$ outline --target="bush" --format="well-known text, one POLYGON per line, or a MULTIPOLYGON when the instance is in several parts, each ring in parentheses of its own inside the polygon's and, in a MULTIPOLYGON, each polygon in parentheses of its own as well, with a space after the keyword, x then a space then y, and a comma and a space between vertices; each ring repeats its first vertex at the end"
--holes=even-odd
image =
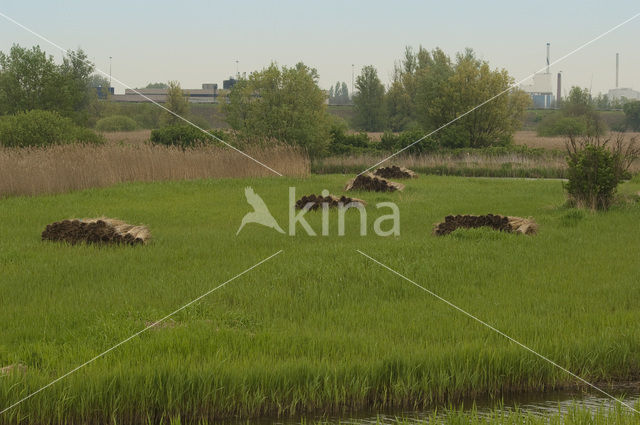
POLYGON ((135 121, 138 128, 153 129, 161 127, 162 116, 164 111, 155 105, 150 103, 105 102, 97 102, 94 114, 96 117, 105 118, 113 116, 125 116, 135 121))
MULTIPOLYGON (((215 140, 213 136, 205 134, 205 133, 190 125, 173 125, 154 130, 151 133, 151 142, 155 144, 159 144, 167 146, 179 146, 183 148, 188 148, 210 143, 215 140)), ((216 136, 221 138, 226 141, 224 138, 219 135, 214 133, 216 136)))
POLYGON ((346 155, 369 152, 375 150, 372 146, 369 138, 366 133, 351 134, 347 134, 345 130, 345 126, 342 126, 340 122, 336 124, 332 125, 330 132, 330 142, 328 148, 329 154, 336 155, 346 155))
POLYGON ((587 134, 587 121, 582 117, 569 117, 565 116, 561 113, 556 113, 554 114, 549 114, 542 119, 537 130, 537 134, 544 137, 563 136, 579 136, 587 134))
POLYGON ((52 111, 33 110, 12 115, 5 116, 0 119, 0 144, 7 147, 45 146, 59 144, 65 144, 77 142, 95 144, 103 142, 103 138, 91 130, 75 125, 71 119, 64 117, 52 111))
POLYGON ((138 124, 131 118, 127 116, 119 115, 115 115, 113 116, 106 117, 97 121, 95 128, 99 131, 105 132, 126 131, 132 131, 138 129, 138 124))
POLYGON ((623 108, 625 115, 626 122, 626 126, 633 131, 640 131, 640 101, 633 101, 624 104, 623 108))
POLYGON ((577 206, 595 209, 606 209, 610 206, 616 191, 618 182, 615 171, 613 155, 605 147, 592 145, 588 145, 568 158, 569 178, 566 189, 572 202, 577 206))
POLYGON ((439 147, 438 142, 432 138, 423 139, 418 143, 415 142, 425 136, 424 132, 420 130, 412 130, 394 134, 395 133, 385 132, 382 136, 379 145, 380 149, 394 152, 404 148, 414 143, 416 144, 405 150, 405 152, 411 154, 418 154, 437 151, 439 147))
POLYGON ((640 151, 635 144, 635 139, 625 142, 623 134, 618 134, 612 147, 608 146, 611 139, 602 140, 598 137, 586 137, 579 141, 570 136, 567 146, 568 182, 565 187, 568 193, 570 202, 576 206, 594 209, 608 209, 612 202, 618 185, 622 180, 630 178, 629 167, 640 156, 640 151))

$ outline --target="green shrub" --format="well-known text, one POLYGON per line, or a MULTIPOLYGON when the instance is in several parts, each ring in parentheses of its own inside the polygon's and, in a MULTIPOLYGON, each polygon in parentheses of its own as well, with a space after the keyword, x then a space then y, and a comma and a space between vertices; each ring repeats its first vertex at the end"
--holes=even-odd
POLYGON ((439 149, 439 144, 435 139, 431 138, 424 139, 417 143, 414 143, 425 136, 425 133, 421 130, 412 130, 394 134, 396 133, 385 132, 382 136, 378 147, 383 150, 390 151, 397 151, 413 144, 411 147, 406 149, 405 152, 411 154, 418 154, 430 152, 433 152, 439 149))
POLYGON ((640 101, 633 101, 624 104, 623 108, 626 122, 625 123, 627 127, 633 131, 640 131, 640 101))
POLYGON ((592 209, 608 209, 614 197, 619 180, 619 173, 616 169, 616 159, 610 150, 606 146, 593 144, 585 144, 570 152, 567 159, 568 167, 568 182, 565 187, 569 195, 569 199, 572 204, 579 207, 586 207, 592 209))
POLYGON ((587 134, 587 121, 582 117, 567 117, 560 113, 546 115, 541 121, 537 129, 538 136, 548 137, 559 136, 579 136, 587 134))
POLYGON ((336 125, 332 125, 330 132, 330 142, 328 148, 329 155, 347 155, 360 153, 364 153, 375 150, 372 146, 369 138, 366 133, 351 134, 347 134, 344 126, 338 124, 336 125))
POLYGON ((127 116, 119 115, 115 115, 113 116, 106 117, 97 121, 95 128, 99 131, 105 132, 126 131, 132 131, 137 129, 138 125, 135 120, 127 116))
MULTIPOLYGON (((195 147, 204 144, 209 144, 215 140, 213 136, 205 134, 205 133, 190 125, 179 125, 169 126, 154 130, 151 133, 151 142, 155 144, 159 144, 167 146, 179 146, 183 148, 195 147)), ((215 133, 214 134, 218 137, 226 141, 223 137, 215 133)))
POLYGON ((0 144, 7 147, 45 146, 59 144, 65 144, 77 142, 84 143, 103 143, 103 138, 91 130, 75 125, 71 119, 64 117, 52 111, 33 110, 12 115, 5 116, 0 119, 0 144))

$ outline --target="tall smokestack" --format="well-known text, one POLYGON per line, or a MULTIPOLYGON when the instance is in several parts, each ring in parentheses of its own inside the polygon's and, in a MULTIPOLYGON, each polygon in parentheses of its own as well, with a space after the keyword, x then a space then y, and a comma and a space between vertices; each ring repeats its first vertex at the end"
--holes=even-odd
POLYGON ((556 107, 557 109, 560 105, 561 101, 561 72, 558 72, 557 77, 557 92, 556 103, 556 107))
POLYGON ((615 88, 617 89, 619 86, 619 53, 616 53, 616 73, 615 88))
POLYGON ((549 70, 550 64, 550 45, 549 41, 546 45, 547 51, 546 59, 547 67, 547 74, 551 73, 550 72, 550 68, 549 70))

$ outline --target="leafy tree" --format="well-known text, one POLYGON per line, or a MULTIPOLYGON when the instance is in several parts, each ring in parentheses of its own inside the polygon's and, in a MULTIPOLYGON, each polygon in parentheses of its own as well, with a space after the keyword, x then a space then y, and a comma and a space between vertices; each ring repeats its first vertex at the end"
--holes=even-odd
POLYGON ((591 113, 594 109, 592 103, 591 95, 587 89, 582 89, 576 86, 573 86, 570 91, 569 96, 564 100, 562 109, 567 116, 584 116, 591 113))
POLYGON ((189 113, 189 103, 187 97, 181 88, 179 82, 175 81, 169 81, 167 95, 167 99, 165 105, 173 114, 166 113, 166 120, 169 125, 174 125, 184 122, 177 116, 184 117, 189 113))
POLYGON ((229 124, 246 141, 258 141, 266 139, 272 139, 292 145, 300 146, 313 156, 325 153, 328 145, 330 121, 325 102, 326 95, 318 86, 318 72, 300 62, 293 67, 279 67, 273 62, 268 68, 251 73, 248 78, 239 80, 230 92, 230 103, 224 106, 229 124))
MULTIPOLYGON (((407 46, 402 60, 396 64, 393 80, 385 99, 388 118, 388 126, 395 131, 407 130, 419 126, 423 132, 431 132, 446 124, 497 94, 509 88, 513 83, 513 79, 503 70, 491 70, 487 62, 477 59, 470 48, 455 57, 455 62, 440 48, 429 51, 421 46, 416 51, 407 46)), ((524 110, 529 101, 527 96, 522 91, 514 89, 477 109, 436 133, 432 138, 442 145, 449 147, 480 147, 490 145, 508 143, 513 132, 520 124, 524 110)))
POLYGON ((109 87, 109 79, 100 74, 96 73, 93 74, 88 77, 88 86, 91 87, 109 87))
POLYGON ((355 122, 358 127, 368 131, 379 131, 385 128, 385 107, 384 98, 385 90, 377 74, 377 70, 372 66, 365 66, 360 74, 356 79, 357 94, 353 97, 355 116, 355 122))
POLYGON ((341 86, 339 87, 343 90, 340 93, 340 102, 344 105, 348 104, 350 99, 349 94, 349 87, 348 89, 347 84, 343 81, 341 86))
POLYGON ((350 100, 349 95, 348 88, 345 82, 336 82, 335 86, 332 86, 329 91, 329 103, 333 105, 345 105, 349 104, 350 100))
POLYGON ((640 131, 640 101, 634 101, 632 102, 628 102, 624 104, 623 109, 626 119, 626 126, 633 131, 640 131))
POLYGON ((170 86, 165 83, 161 82, 158 82, 154 83, 150 83, 144 88, 149 89, 165 89, 170 88, 168 87, 170 86))
POLYGON ((524 111, 529 102, 529 97, 519 89, 509 89, 514 81, 505 70, 492 70, 487 62, 477 59, 471 48, 457 55, 454 64, 441 50, 437 49, 431 53, 430 58, 423 53, 422 65, 416 73, 416 87, 415 106, 417 119, 425 131, 432 131, 452 122, 433 136, 442 145, 448 147, 470 147, 475 148, 494 145, 503 145, 509 143, 513 132, 520 126, 524 111), (478 108, 475 108, 505 90, 509 91, 478 108))
POLYGON ((53 110, 57 105, 61 97, 57 88, 62 82, 60 74, 52 56, 48 56, 37 45, 30 50, 14 45, 8 55, 0 51, 0 114, 9 114, 36 109, 53 110))
POLYGON ((596 136, 604 134, 607 130, 605 122, 595 108, 595 103, 588 90, 575 86, 571 88, 569 95, 563 101, 559 113, 550 114, 544 118, 538 127, 538 134, 544 136, 554 136, 558 135, 567 136, 579 136, 583 135, 596 136))
POLYGON ((85 124, 88 120, 88 109, 90 105, 97 97, 96 93, 88 89, 91 75, 94 70, 94 65, 88 61, 87 55, 80 49, 76 52, 70 51, 64 59, 60 69, 63 84, 59 89, 63 93, 64 107, 57 109, 74 119, 75 122, 85 124))
POLYGON ((597 98, 594 99, 593 102, 595 104, 595 108, 599 110, 607 110, 612 109, 612 105, 611 101, 608 96, 609 95, 604 94, 604 95, 600 93, 597 98))
MULTIPOLYGON (((407 46, 404 53, 404 59, 395 65, 393 81, 390 90, 390 94, 394 99, 389 101, 387 109, 389 116, 390 125, 397 131, 410 128, 417 120, 416 104, 418 103, 418 87, 420 77, 424 75, 426 69, 430 68, 433 63, 432 54, 427 50, 421 46, 415 54, 411 47, 407 46)), ((442 51, 435 49, 434 54, 442 51)))
POLYGON ((402 131, 408 129, 412 123, 413 105, 412 101, 409 95, 403 88, 401 81, 397 80, 394 80, 386 94, 385 99, 385 105, 389 129, 396 132, 402 131))
POLYGON ((87 119, 87 108, 96 97, 88 89, 91 74, 94 68, 83 51, 69 52, 61 65, 56 65, 52 56, 48 55, 37 46, 27 49, 17 45, 13 45, 8 55, 0 51, 0 114, 12 114, 36 109, 43 110, 56 111, 64 116, 72 118, 75 122, 84 124, 87 119))

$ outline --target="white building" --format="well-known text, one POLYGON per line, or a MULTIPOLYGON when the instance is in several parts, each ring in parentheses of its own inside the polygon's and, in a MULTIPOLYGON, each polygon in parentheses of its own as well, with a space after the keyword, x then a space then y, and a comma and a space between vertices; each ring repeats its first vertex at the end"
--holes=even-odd
POLYGON ((624 97, 628 100, 640 100, 640 92, 634 90, 630 88, 617 88, 613 89, 609 89, 608 96, 611 100, 622 100, 624 97))
POLYGON ((549 73, 539 73, 534 75, 530 85, 522 85, 521 89, 530 95, 535 108, 551 108, 555 103, 555 97, 553 93, 553 74, 549 73))

